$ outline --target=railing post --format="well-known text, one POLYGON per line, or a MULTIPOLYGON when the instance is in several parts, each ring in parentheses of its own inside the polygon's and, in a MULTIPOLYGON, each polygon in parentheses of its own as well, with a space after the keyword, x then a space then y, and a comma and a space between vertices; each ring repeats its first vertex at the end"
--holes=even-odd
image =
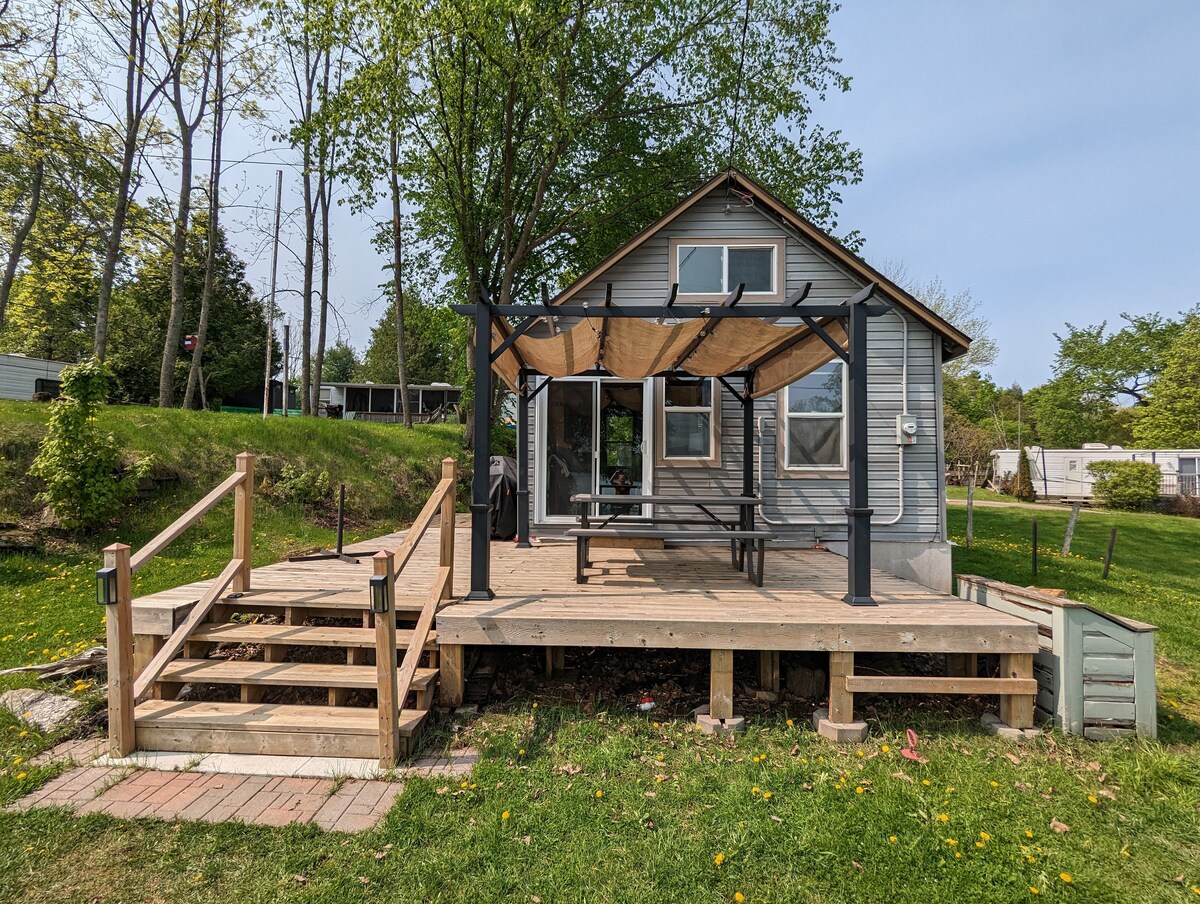
POLYGON ((399 758, 399 708, 402 702, 397 700, 398 660, 396 637, 396 619, 394 606, 395 586, 394 559, 393 552, 381 551, 373 556, 374 576, 371 581, 371 610, 375 618, 379 741, 379 761, 382 768, 394 768, 399 758))
POLYGON ((134 700, 134 647, 133 643, 130 546, 122 544, 113 544, 104 550, 105 567, 98 575, 98 600, 105 603, 107 647, 109 741, 111 754, 115 756, 128 756, 136 747, 134 700))
POLYGON ((443 498, 440 511, 440 566, 450 568, 450 573, 441 599, 450 599, 454 597, 453 589, 455 545, 455 524, 457 477, 457 461, 452 456, 442 460, 442 480, 448 479, 452 482, 450 488, 443 498))
POLYGON ((234 542, 233 558, 242 559, 242 567, 232 581, 231 588, 233 592, 244 592, 250 590, 253 547, 253 493, 255 456, 251 453, 242 453, 237 456, 236 471, 245 475, 235 489, 234 542))

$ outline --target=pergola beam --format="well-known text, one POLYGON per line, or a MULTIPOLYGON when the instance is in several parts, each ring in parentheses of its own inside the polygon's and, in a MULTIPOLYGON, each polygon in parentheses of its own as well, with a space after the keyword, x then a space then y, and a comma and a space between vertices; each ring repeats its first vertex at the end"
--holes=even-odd
MULTIPOLYGON (((553 306, 548 310, 542 306, 516 304, 492 305, 487 308, 491 315, 515 318, 531 316, 599 317, 651 319, 665 316, 673 320, 742 318, 775 319, 798 317, 798 313, 791 305, 757 304, 729 307, 722 305, 675 305, 669 308, 662 305, 616 305, 594 308, 582 304, 553 306)), ((848 303, 812 305, 802 308, 802 314, 817 319, 844 318, 848 316, 848 303)), ((890 311, 887 306, 879 304, 867 304, 864 311, 868 317, 880 316, 890 311)), ((474 316, 474 304, 452 305, 451 310, 463 315, 474 316)))

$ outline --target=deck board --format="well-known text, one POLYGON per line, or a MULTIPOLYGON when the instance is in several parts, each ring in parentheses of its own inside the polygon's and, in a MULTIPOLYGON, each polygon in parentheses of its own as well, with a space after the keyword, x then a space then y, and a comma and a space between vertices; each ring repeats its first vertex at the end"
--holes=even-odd
MULTIPOLYGON (((864 652, 1037 652, 1037 625, 877 570, 872 574, 876 607, 851 607, 843 602, 848 563, 835 553, 813 549, 767 548, 765 585, 759 589, 730 567, 728 545, 665 549, 592 549, 588 584, 574 583, 575 544, 550 540, 525 550, 505 542, 492 543, 491 580, 496 599, 485 602, 456 602, 439 611, 436 624, 438 644, 653 647, 864 652)), ((399 546, 402 532, 356 544, 357 565, 334 561, 277 564, 253 570, 251 592, 277 598, 303 594, 313 606, 322 597, 355 607, 366 606, 371 551, 399 546)), ((166 634, 182 618, 178 613, 202 594, 207 581, 135 599, 136 632, 166 634)), ((437 531, 429 531, 398 581, 398 596, 419 598, 435 580, 438 564, 437 531)), ((456 534, 455 591, 465 593, 469 579, 469 530, 461 520, 456 534)))

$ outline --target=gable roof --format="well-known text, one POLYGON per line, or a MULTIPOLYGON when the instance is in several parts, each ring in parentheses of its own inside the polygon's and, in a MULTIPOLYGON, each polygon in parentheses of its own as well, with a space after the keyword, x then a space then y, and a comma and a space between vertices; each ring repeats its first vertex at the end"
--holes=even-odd
POLYGON ((564 304, 604 273, 715 190, 732 187, 751 196, 784 225, 864 284, 877 283, 877 292, 885 296, 943 338, 944 359, 958 357, 967 351, 972 339, 878 271, 823 230, 791 208, 758 183, 736 169, 730 169, 715 176, 658 220, 642 230, 565 289, 553 299, 552 304, 564 304))

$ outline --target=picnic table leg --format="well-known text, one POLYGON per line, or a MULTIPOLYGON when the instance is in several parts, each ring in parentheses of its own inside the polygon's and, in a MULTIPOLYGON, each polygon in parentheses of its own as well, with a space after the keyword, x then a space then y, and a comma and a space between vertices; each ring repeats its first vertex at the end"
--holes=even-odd
POLYGON ((586 557, 586 538, 582 537, 577 537, 576 576, 576 583, 581 584, 587 582, 587 578, 584 572, 586 557))

